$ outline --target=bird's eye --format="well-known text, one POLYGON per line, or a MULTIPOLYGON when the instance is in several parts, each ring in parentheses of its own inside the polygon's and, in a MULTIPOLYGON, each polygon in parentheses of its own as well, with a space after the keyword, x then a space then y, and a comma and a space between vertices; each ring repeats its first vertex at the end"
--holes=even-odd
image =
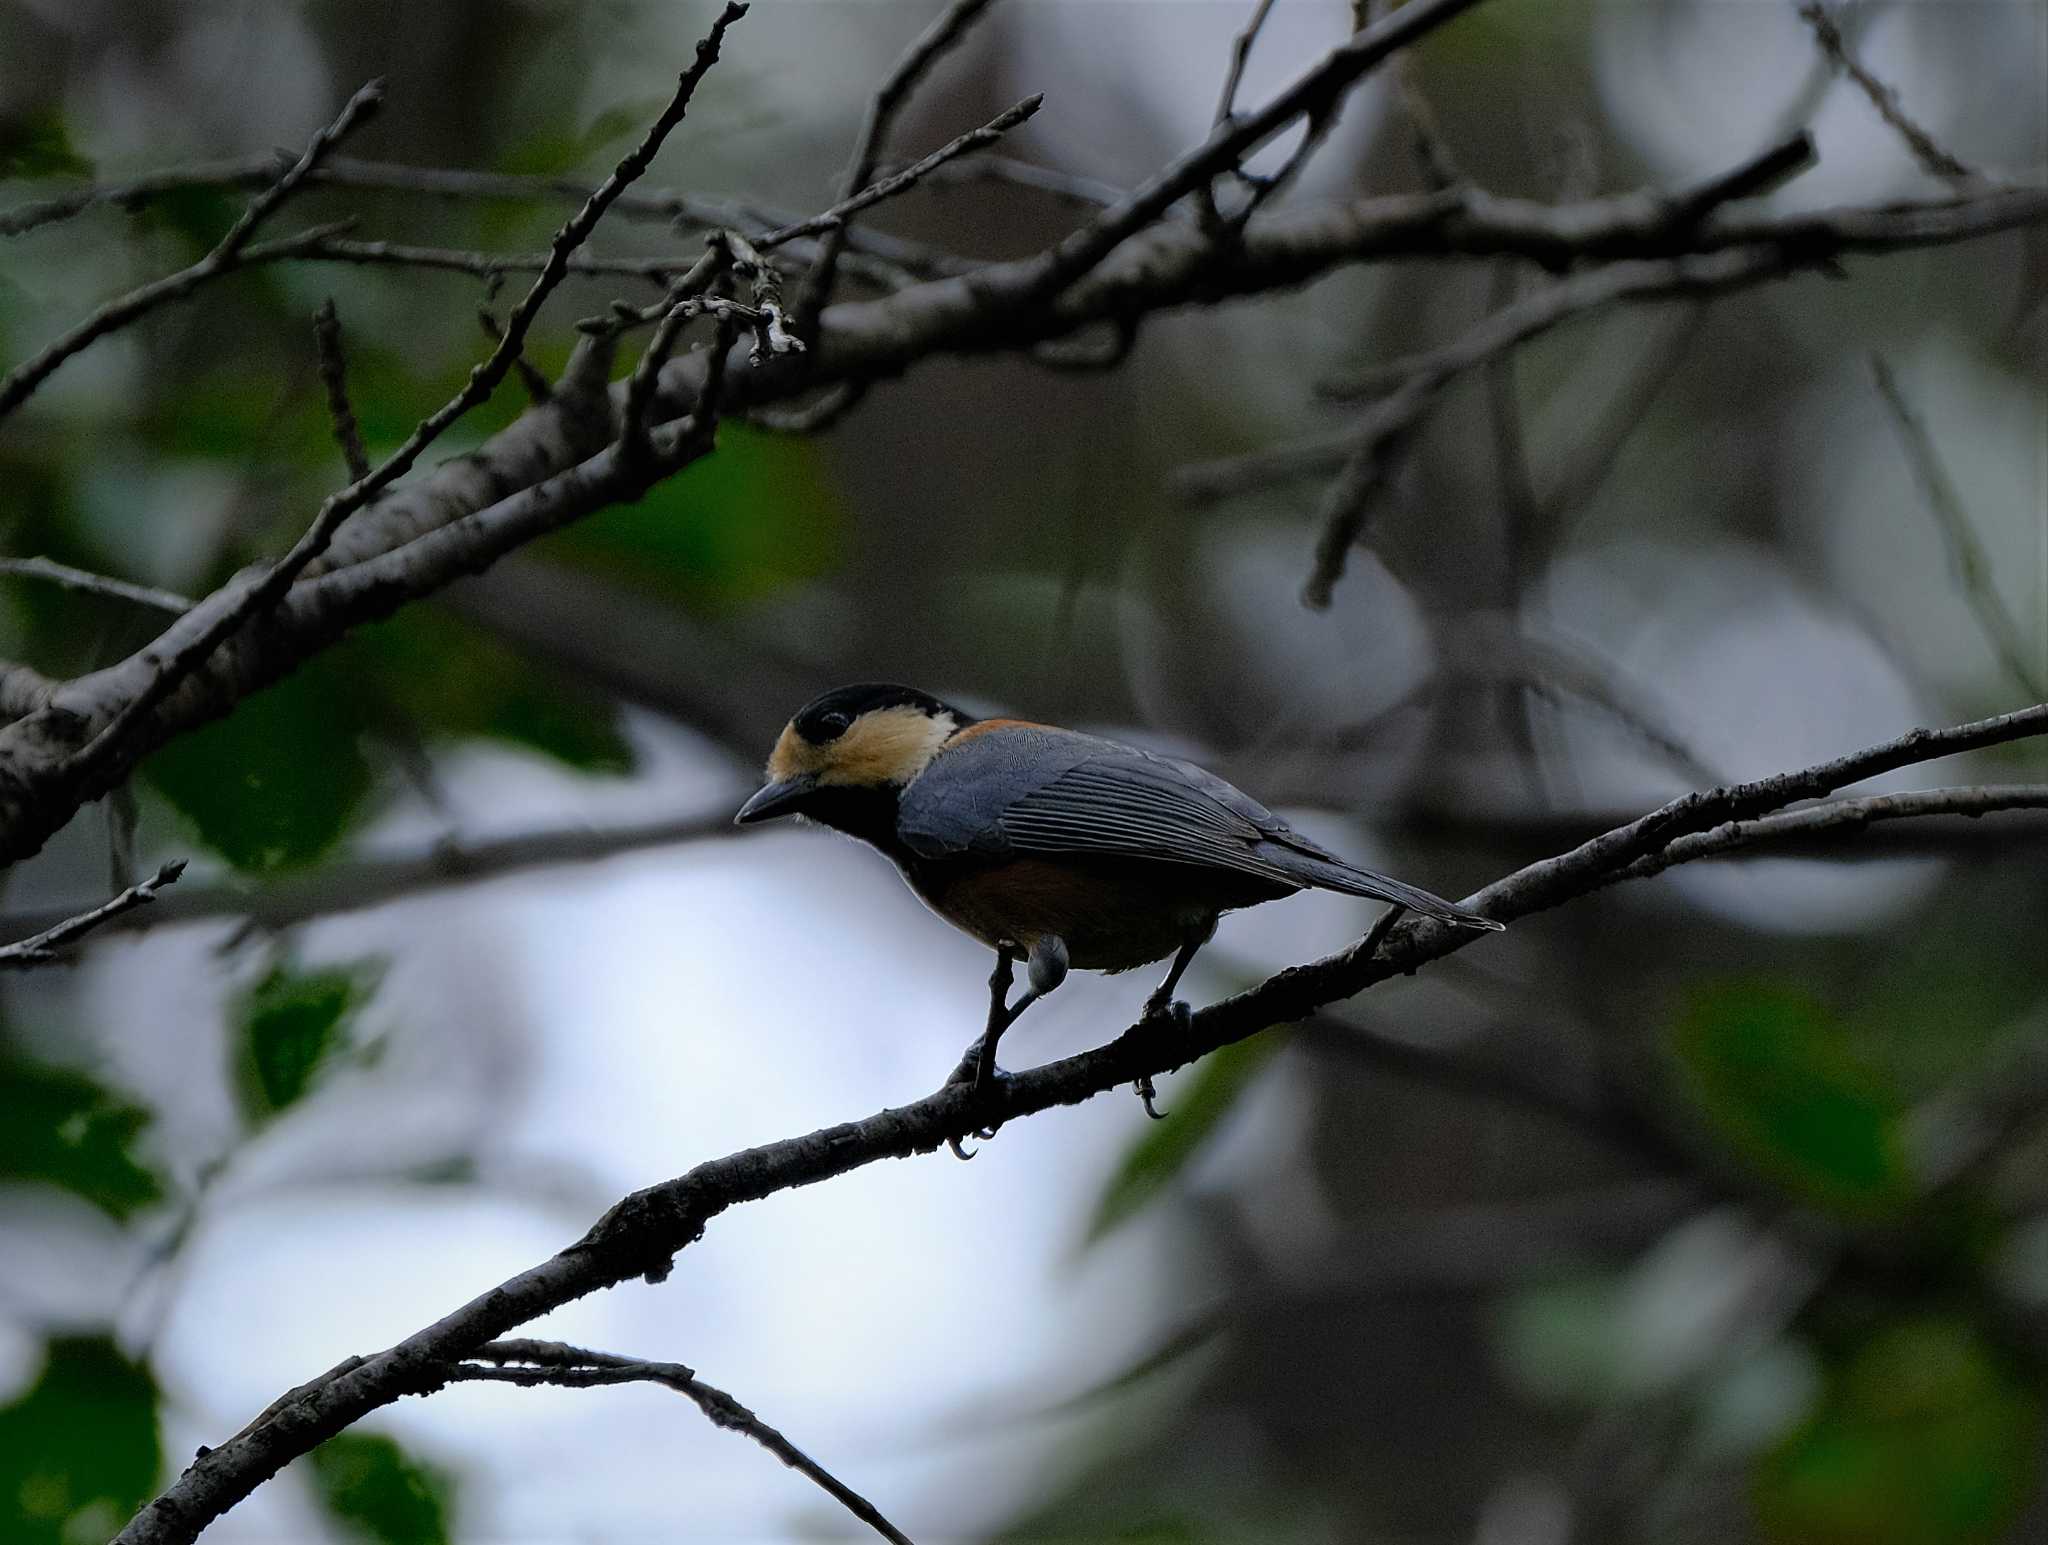
POLYGON ((812 737, 815 742, 822 743, 838 738, 850 727, 851 718, 843 712, 832 711, 821 715, 815 723, 816 734, 812 737))

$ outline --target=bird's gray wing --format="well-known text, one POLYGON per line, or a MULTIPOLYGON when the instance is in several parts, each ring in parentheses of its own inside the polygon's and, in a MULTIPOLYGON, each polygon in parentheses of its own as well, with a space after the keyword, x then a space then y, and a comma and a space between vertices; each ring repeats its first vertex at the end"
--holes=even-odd
POLYGON ((1303 843, 1305 851, 1324 856, 1262 806, 1217 776, 1186 762, 1074 732, 1021 727, 975 737, 941 754, 905 794, 899 813, 899 833, 912 849, 926 856, 969 853, 1056 856, 1118 855, 1227 869, 1295 888, 1312 882, 1276 860, 1275 838, 1303 843))
POLYGON ((957 855, 1074 857, 1115 855, 1225 870, 1289 888, 1318 887, 1392 902, 1469 927, 1497 930, 1501 926, 1418 887, 1350 863, 1298 833, 1261 804, 1221 778, 1191 763, 1069 731, 1022 726, 978 735, 942 752, 905 793, 899 809, 898 833, 914 852, 932 858, 957 855))

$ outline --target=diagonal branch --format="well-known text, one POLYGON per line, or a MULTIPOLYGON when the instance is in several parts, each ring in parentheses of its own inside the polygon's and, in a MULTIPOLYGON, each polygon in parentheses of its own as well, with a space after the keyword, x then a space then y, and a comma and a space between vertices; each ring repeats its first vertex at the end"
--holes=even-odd
POLYGON ((658 1383, 690 1398, 714 1425, 748 1436, 783 1463, 817 1484, 864 1524, 893 1545, 912 1545, 911 1541, 875 1507, 730 1394, 699 1379, 693 1370, 679 1363, 642 1360, 545 1341, 518 1338, 492 1342, 441 1371, 447 1382, 502 1382, 528 1387, 547 1385, 570 1388, 592 1388, 639 1382, 658 1383))
POLYGON ((1989 558, 1927 428, 1906 399, 1884 357, 1872 355, 1871 364, 1874 380, 1923 496, 1942 533, 1952 570, 1994 655, 2010 677, 2030 696, 2048 698, 2048 677, 2028 663, 2025 636, 1997 588, 1989 558))
POLYGON ((243 214, 205 257, 176 274, 153 282, 99 309, 0 380, 0 419, 14 411, 66 360, 164 300, 181 296, 216 276, 233 270, 249 260, 251 243, 258 227, 300 189, 333 147, 376 112, 383 99, 384 82, 375 79, 357 90, 333 121, 317 132, 301 156, 249 203, 243 214))
MULTIPOLYGON (((855 148, 840 189, 841 202, 849 203, 866 190, 881 160, 893 120, 940 57, 953 48, 989 7, 993 0, 954 0, 913 42, 874 94, 856 139, 855 148)), ((793 322, 799 335, 809 336, 832 293, 837 265, 848 236, 848 224, 844 221, 827 230, 795 304, 793 322)))
POLYGON ((422 422, 384 464, 327 499, 296 545, 274 565, 216 593, 171 627, 145 654, 155 665, 150 681, 75 755, 71 775, 88 782, 121 751, 131 732, 227 637, 275 605, 305 566, 325 551, 342 522, 412 467, 419 455, 459 418, 488 398, 508 373, 542 304, 566 275, 568 256, 589 237, 615 198, 645 171, 668 133, 682 120, 697 86, 716 61, 725 30, 746 14, 747 5, 728 0, 655 123, 554 238, 548 263, 508 318, 493 354, 472 369, 462 391, 422 422))
POLYGON ((1616 263, 1555 284, 1487 317, 1451 344, 1408 365, 1402 384, 1368 411, 1353 434, 1350 454, 1324 497, 1313 571, 1302 592, 1306 605, 1325 609, 1378 500, 1443 389, 1453 380, 1565 322, 1616 302, 1726 293, 1787 275, 1786 255, 1768 249, 1736 250, 1695 258, 1616 263))
POLYGON ((187 865, 179 860, 164 864, 152 878, 129 887, 102 904, 35 935, 0 948, 0 971, 27 970, 59 961, 63 949, 109 921, 155 901, 160 890, 176 883, 187 865))
MULTIPOLYGON (((120 1545, 187 1545, 210 1523, 294 1457, 404 1394, 437 1387, 446 1367, 541 1314, 635 1275, 660 1282, 713 1218, 732 1207, 890 1158, 931 1151, 984 1125, 1014 1120, 1174 1068, 1275 1025, 1293 1021, 1488 936, 1422 919, 1401 924, 1371 942, 1288 970, 1196 1013, 1182 1031, 1142 1022, 1095 1050, 1014 1075, 985 1097, 960 1084, 863 1119, 728 1155, 626 1198, 568 1249, 482 1294, 394 1347, 346 1365, 295 1390, 242 1433, 202 1455, 122 1531, 120 1545)), ((1685 796, 1556 857, 1527 866, 1478 891, 1466 905, 1502 921, 1556 906, 1610 883, 1617 871, 1697 831, 1813 798, 1879 773, 2048 733, 2048 703, 1935 732, 1922 729, 1834 760, 1768 778, 1685 796)))
POLYGON ((1954 186, 1965 187, 1982 182, 1980 175, 1944 148, 1904 110, 1894 89, 1875 77, 1854 58, 1838 26, 1819 0, 1809 0, 1798 7, 1798 15, 1813 30, 1818 46, 1832 68, 1848 77, 1863 93, 1888 126, 1892 128, 1925 172, 1954 186))

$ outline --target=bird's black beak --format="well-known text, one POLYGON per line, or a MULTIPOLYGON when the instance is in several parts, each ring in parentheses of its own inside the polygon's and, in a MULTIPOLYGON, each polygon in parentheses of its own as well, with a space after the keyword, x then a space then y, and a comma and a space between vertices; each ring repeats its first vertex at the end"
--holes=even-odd
POLYGON ((817 788, 816 777, 806 774, 769 784, 750 797, 735 815, 735 824, 752 824, 796 813, 817 788))

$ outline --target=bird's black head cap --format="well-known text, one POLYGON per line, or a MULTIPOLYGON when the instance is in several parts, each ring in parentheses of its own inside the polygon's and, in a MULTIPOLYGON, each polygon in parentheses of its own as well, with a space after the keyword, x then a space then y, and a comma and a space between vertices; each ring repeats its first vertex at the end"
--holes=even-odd
POLYGON ((893 683, 857 683, 834 689, 811 701, 791 721, 798 734, 813 744, 821 745, 836 739, 861 715, 878 710, 899 707, 911 707, 929 716, 951 715, 961 727, 975 722, 974 717, 917 688, 893 683))

